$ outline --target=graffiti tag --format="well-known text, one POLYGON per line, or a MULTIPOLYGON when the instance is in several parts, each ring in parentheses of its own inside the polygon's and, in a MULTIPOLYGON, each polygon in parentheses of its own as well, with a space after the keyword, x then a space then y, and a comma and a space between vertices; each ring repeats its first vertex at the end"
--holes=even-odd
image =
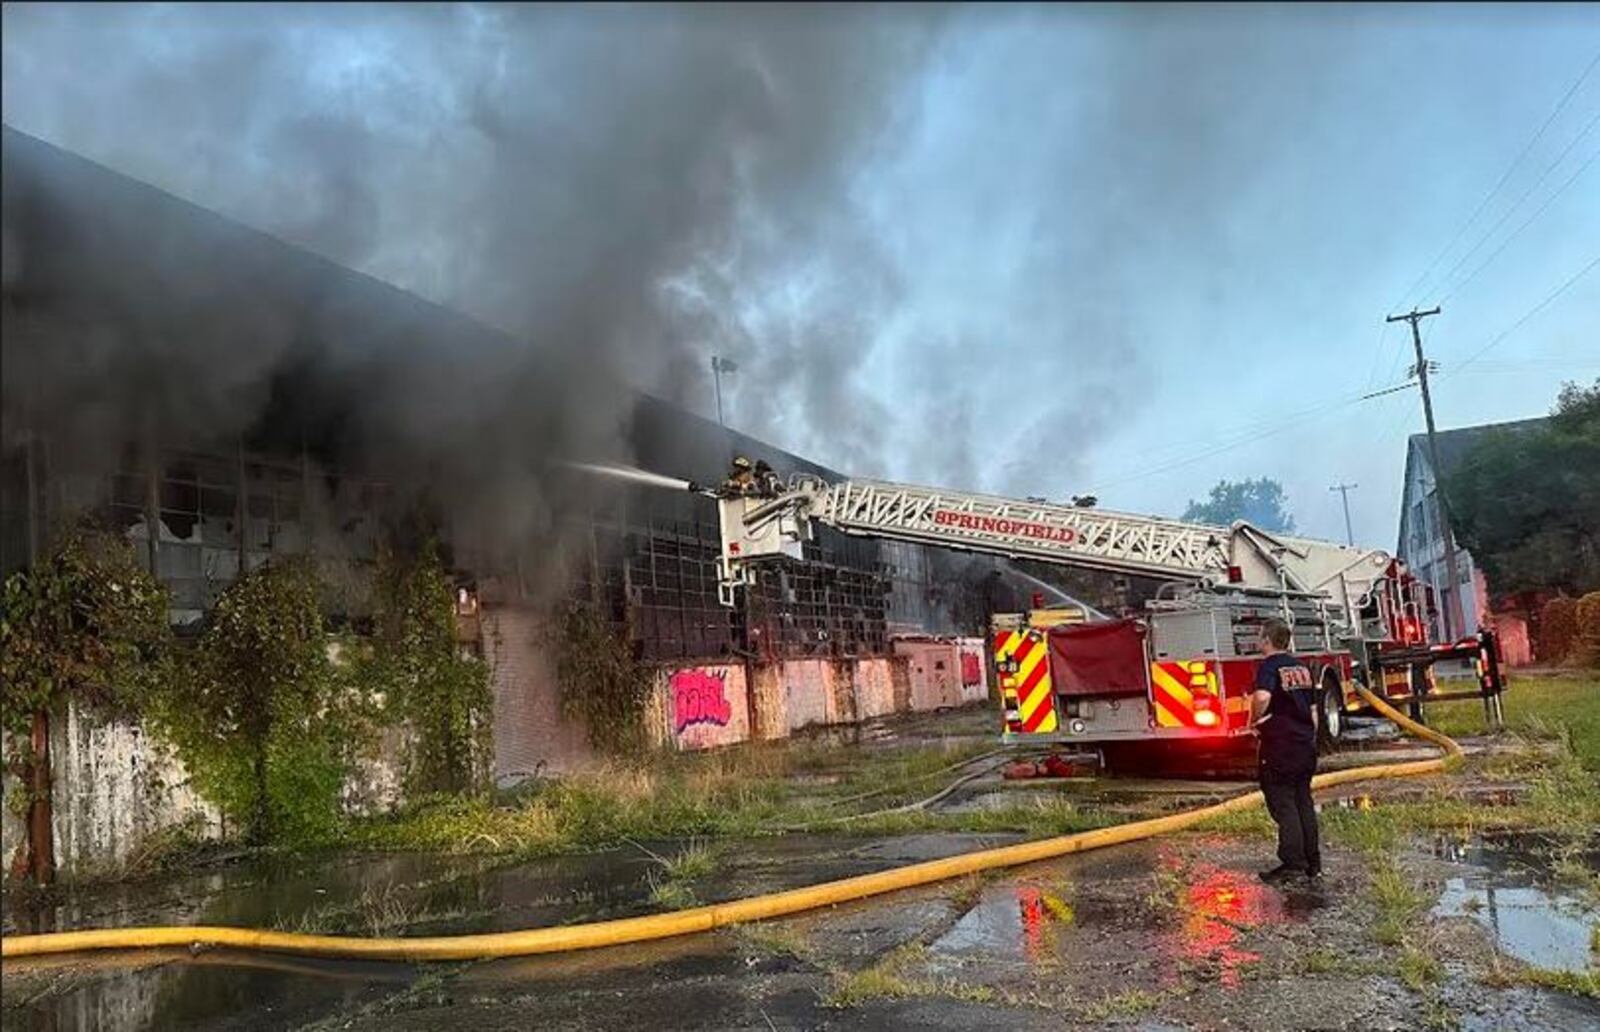
POLYGON ((731 706, 725 694, 725 682, 722 676, 698 670, 682 670, 674 673, 670 680, 674 706, 674 725, 677 733, 694 724, 709 724, 726 727, 731 716, 731 706))

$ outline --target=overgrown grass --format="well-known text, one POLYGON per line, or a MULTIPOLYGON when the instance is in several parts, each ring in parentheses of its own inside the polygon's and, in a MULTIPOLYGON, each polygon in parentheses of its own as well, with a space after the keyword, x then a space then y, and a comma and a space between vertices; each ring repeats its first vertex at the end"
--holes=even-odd
POLYGON ((796 743, 789 745, 761 745, 698 756, 660 756, 604 766, 522 792, 501 802, 444 797, 422 800, 399 815, 355 822, 345 831, 344 844, 357 848, 538 855, 610 846, 631 839, 750 837, 809 827, 847 834, 880 835, 919 831, 1019 832, 1056 834, 1114 823, 1115 818, 1080 811, 1066 800, 1045 800, 971 813, 880 812, 933 793, 956 775, 948 768, 983 751, 983 746, 941 747, 870 752, 796 743), (853 812, 868 815, 862 820, 839 821, 853 812))
MULTIPOLYGON (((1537 738, 1552 738, 1564 733, 1582 765, 1592 771, 1600 769, 1600 672, 1580 672, 1560 675, 1514 675, 1503 699, 1506 729, 1537 738)), ((1434 703, 1426 706, 1429 725, 1451 736, 1484 733, 1486 726, 1482 706, 1473 700, 1434 703)))

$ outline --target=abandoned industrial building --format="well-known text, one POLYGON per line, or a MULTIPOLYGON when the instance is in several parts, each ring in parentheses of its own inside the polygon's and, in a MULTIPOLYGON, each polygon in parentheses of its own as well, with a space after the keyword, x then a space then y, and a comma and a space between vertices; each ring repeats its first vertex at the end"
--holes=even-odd
MULTIPOLYGON (((356 569, 370 561, 381 535, 428 511, 461 591, 463 635, 490 661, 494 701, 494 772, 503 784, 542 770, 569 769, 590 754, 583 729, 563 717, 543 625, 550 588, 597 605, 639 658, 661 669, 651 734, 665 747, 697 748, 786 735, 806 725, 854 722, 899 710, 955 705, 986 696, 980 637, 991 612, 1021 608, 1050 585, 1008 564, 912 544, 849 538, 826 530, 810 548, 816 561, 766 572, 738 609, 718 602, 718 514, 711 498, 652 487, 565 483, 556 473, 528 471, 544 521, 513 522, 511 546, 458 499, 507 473, 461 472, 472 450, 438 445, 439 429, 409 425, 406 414, 354 414, 395 379, 448 379, 451 354, 516 352, 522 345, 493 329, 8 128, 4 132, 5 319, 7 398, 0 564, 6 574, 28 564, 60 521, 91 511, 126 535, 171 594, 171 618, 178 630, 195 627, 233 579, 279 555, 312 552, 356 569), (714 683, 719 703, 689 720, 674 711, 674 678, 692 695, 714 683)), ((615 456, 646 469, 705 483, 720 479, 735 453, 766 460, 781 474, 834 472, 649 395, 637 394, 623 407, 615 456)), ((1065 585, 1093 599, 1111 583, 1087 576, 1065 585)))

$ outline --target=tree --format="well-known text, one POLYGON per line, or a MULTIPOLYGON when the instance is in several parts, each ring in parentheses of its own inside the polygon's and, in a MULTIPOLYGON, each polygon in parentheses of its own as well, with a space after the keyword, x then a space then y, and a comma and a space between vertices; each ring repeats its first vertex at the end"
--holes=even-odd
POLYGON ((65 536, 39 563, 6 579, 0 629, 0 721, 13 749, 13 769, 22 787, 12 795, 27 820, 26 854, 16 864, 41 885, 53 879, 54 863, 51 833, 49 731, 51 718, 72 701, 103 713, 134 712, 166 673, 170 639, 165 590, 139 564, 127 542, 105 532, 83 529, 65 536))
POLYGON ((1281 484, 1270 478, 1262 477, 1258 479, 1232 482, 1222 478, 1211 490, 1207 502, 1191 500, 1182 518, 1187 521, 1208 523, 1227 526, 1237 520, 1244 520, 1263 530, 1274 532, 1294 532, 1294 521, 1287 508, 1285 495, 1281 484))
POLYGON ((1482 568, 1496 593, 1553 588, 1575 596, 1600 589, 1600 380, 1587 387, 1569 383, 1562 388, 1550 419, 1535 429, 1505 429, 1488 433, 1444 479, 1445 492, 1458 538, 1482 568))
POLYGON ((162 733, 174 741, 202 792, 245 829, 247 841, 258 845, 275 838, 309 838, 330 829, 336 820, 348 726, 341 709, 344 694, 329 655, 314 570, 307 562, 272 563, 248 573, 225 590, 208 620, 184 682, 163 695, 158 718, 162 733))

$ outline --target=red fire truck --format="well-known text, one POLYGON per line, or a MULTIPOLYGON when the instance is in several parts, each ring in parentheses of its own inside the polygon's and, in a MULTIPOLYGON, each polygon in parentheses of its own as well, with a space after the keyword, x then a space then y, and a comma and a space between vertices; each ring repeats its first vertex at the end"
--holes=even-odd
POLYGON ((731 484, 719 493, 723 550, 719 571, 726 603, 762 562, 803 561, 802 546, 817 524, 855 535, 919 542, 953 549, 1157 578, 1163 587, 1141 612, 1112 618, 1076 604, 995 617, 992 639, 1006 742, 1092 746, 1107 754, 1167 742, 1199 740, 1219 746, 1246 733, 1260 625, 1274 616, 1291 624, 1295 650, 1317 678, 1325 744, 1334 745, 1346 731, 1345 716, 1363 708, 1352 686, 1358 681, 1391 700, 1405 700, 1419 716, 1421 699, 1433 688, 1433 667, 1446 659, 1471 663, 1491 719, 1497 720, 1503 684, 1495 641, 1487 630, 1451 643, 1425 640, 1428 601, 1422 585, 1386 552, 1267 532, 1242 521, 1227 527, 871 480, 826 481, 802 475, 782 486, 731 484))

